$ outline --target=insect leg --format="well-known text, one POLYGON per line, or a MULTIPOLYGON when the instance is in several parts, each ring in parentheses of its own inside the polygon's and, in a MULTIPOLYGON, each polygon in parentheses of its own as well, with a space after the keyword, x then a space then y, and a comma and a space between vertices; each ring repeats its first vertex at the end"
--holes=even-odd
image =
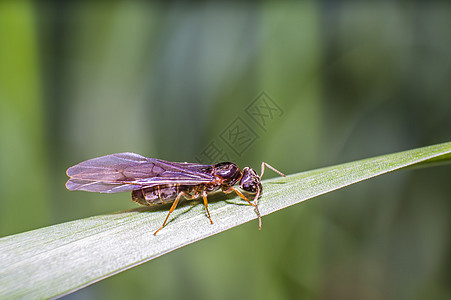
POLYGON ((204 203, 207 213, 208 216, 210 220, 211 224, 213 224, 213 222, 210 216, 210 214, 208 208, 207 193, 205 190, 202 193, 202 195, 204 203))
POLYGON ((155 235, 165 226, 170 214, 173 212, 177 205, 180 199, 184 194, 185 196, 185 191, 184 193, 183 191, 179 193, 176 198, 170 209, 168 214, 163 224, 159 229, 154 232, 154 236, 155 235))
POLYGON ((261 218, 261 217, 257 204, 252 203, 252 202, 245 197, 243 193, 242 193, 238 190, 232 186, 233 187, 227 188, 229 189, 222 191, 225 193, 229 193, 234 192, 244 200, 246 201, 255 208, 258 217, 259 223, 259 229, 261 229, 261 223, 262 225, 261 218))
POLYGON ((184 194, 185 199, 189 200, 193 200, 199 197, 199 193, 198 192, 194 192, 192 195, 187 193, 184 194))
POLYGON ((287 176, 270 165, 264 162, 262 162, 261 167, 261 173, 259 177, 261 178, 259 179, 261 179, 264 173, 265 166, 269 168, 280 175, 284 177, 285 177, 287 176))

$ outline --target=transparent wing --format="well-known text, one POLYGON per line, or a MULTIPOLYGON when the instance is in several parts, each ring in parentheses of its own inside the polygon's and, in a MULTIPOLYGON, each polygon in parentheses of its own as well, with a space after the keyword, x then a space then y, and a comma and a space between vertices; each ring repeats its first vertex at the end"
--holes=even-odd
POLYGON ((180 184, 193 185, 210 182, 214 177, 209 173, 211 166, 205 165, 186 163, 175 163, 151 158, 147 158, 137 154, 128 152, 108 155, 88 160, 69 168, 66 173, 70 178, 66 184, 67 189, 72 190, 81 190, 93 192, 110 193, 129 191, 152 186, 167 184, 180 184))

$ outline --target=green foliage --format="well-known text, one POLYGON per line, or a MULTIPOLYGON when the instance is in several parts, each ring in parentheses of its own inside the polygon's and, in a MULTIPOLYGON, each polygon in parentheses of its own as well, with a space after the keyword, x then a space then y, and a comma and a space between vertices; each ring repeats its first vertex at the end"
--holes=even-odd
MULTIPOLYGON (((211 197, 209 208, 214 224, 210 225, 205 215, 203 205, 183 205, 175 210, 167 226, 154 237, 153 232, 160 226, 167 214, 166 210, 138 209, 73 221, 6 237, 0 239, 0 298, 17 297, 45 298, 58 296, 76 290, 184 246, 250 221, 256 219, 255 211, 238 198, 229 198, 224 201, 224 196, 218 194, 211 197)), ((451 143, 446 143, 377 157, 291 175, 285 178, 277 178, 264 181, 264 193, 259 202, 260 212, 265 215, 314 197, 370 178, 407 167, 449 161, 451 157, 451 143)), ((263 231, 265 226, 263 218, 263 231)))

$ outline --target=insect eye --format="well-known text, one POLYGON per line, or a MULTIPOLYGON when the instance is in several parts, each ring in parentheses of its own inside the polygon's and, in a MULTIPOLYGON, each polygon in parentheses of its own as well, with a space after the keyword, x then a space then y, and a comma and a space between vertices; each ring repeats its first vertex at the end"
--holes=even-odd
POLYGON ((255 182, 246 182, 242 184, 241 188, 246 191, 252 193, 256 193, 257 191, 257 184, 256 186, 255 182))
POLYGON ((240 185, 241 189, 250 193, 257 193, 259 186, 261 190, 260 180, 258 176, 254 170, 250 168, 246 167, 243 171, 243 176, 240 182, 240 185))

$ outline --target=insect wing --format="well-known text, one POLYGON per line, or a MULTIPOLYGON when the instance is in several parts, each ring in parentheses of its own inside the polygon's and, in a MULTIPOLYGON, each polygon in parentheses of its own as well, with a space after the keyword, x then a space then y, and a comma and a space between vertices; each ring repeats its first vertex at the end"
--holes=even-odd
POLYGON ((140 185, 132 183, 137 179, 146 178, 157 175, 152 173, 153 165, 149 163, 148 159, 137 154, 131 153, 118 153, 104 156, 85 161, 70 168, 66 172, 70 179, 65 185, 70 190, 82 190, 94 192, 112 193, 117 192, 128 191, 140 188, 140 185))
POLYGON ((76 190, 80 190, 92 192, 107 193, 115 193, 135 190, 141 188, 142 186, 136 184, 116 183, 108 183, 100 181, 95 181, 76 179, 69 179, 66 184, 66 188, 72 191, 76 190))
POLYGON ((72 190, 81 190, 93 192, 110 193, 129 191, 152 186, 166 184, 186 184, 193 185, 208 182, 214 178, 203 170, 211 166, 185 163, 174 163, 156 159, 148 158, 142 156, 134 153, 118 153, 100 157, 85 161, 72 167, 67 170, 67 174, 70 178, 66 184, 67 189, 72 190))

